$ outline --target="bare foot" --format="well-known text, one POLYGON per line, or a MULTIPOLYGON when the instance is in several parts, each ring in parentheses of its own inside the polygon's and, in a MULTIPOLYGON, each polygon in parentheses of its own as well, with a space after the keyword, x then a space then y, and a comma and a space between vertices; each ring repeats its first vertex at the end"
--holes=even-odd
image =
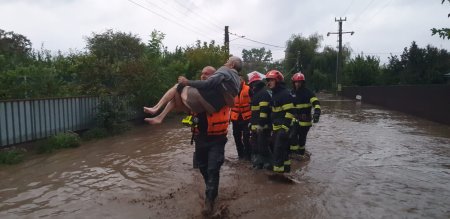
POLYGON ((162 121, 163 120, 157 117, 153 117, 155 118, 145 118, 144 121, 152 125, 156 124, 160 124, 162 121))
POLYGON ((158 110, 153 108, 147 107, 143 107, 143 109, 144 113, 148 113, 153 115, 153 114, 157 113, 158 110))

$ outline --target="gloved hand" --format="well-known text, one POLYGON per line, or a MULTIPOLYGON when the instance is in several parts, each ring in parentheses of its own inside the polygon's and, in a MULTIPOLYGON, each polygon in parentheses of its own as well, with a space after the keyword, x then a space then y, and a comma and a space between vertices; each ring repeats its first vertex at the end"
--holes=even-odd
POLYGON ((318 123, 319 121, 320 116, 321 112, 320 109, 315 109, 314 112, 313 117, 313 121, 314 123, 318 123))
POLYGON ((299 121, 297 119, 293 118, 291 121, 290 126, 293 127, 297 124, 298 124, 299 121))
POLYGON ((256 132, 259 133, 263 131, 264 130, 263 126, 259 125, 257 125, 256 128, 256 132))

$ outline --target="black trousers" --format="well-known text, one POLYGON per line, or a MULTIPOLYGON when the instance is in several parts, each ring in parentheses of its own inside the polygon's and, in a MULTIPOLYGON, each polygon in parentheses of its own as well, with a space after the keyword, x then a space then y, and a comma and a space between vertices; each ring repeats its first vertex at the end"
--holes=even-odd
POLYGON ((233 135, 235 142, 238 155, 239 158, 244 158, 248 160, 250 160, 251 155, 250 138, 250 130, 248 126, 249 122, 249 120, 244 120, 238 119, 240 120, 232 121, 233 135))
POLYGON ((291 150, 291 152, 301 154, 299 155, 304 155, 305 153, 305 148, 307 136, 311 126, 298 126, 291 138, 290 141, 291 145, 295 145, 299 146, 298 150, 291 150))
POLYGON ((286 172, 290 170, 285 170, 285 165, 287 167, 286 168, 290 168, 290 164, 286 163, 289 159, 289 137, 287 132, 283 129, 279 129, 273 132, 274 149, 273 158, 273 170, 276 172, 286 172))
POLYGON ((273 150, 271 147, 270 137, 271 133, 271 129, 263 129, 265 130, 256 131, 256 130, 251 132, 251 138, 250 145, 251 143, 252 162, 255 167, 262 168, 265 164, 266 166, 270 166, 272 162, 272 157, 271 155, 273 150))
POLYGON ((195 140, 195 154, 198 165, 198 169, 199 168, 204 180, 206 189, 205 192, 205 198, 210 201, 214 201, 218 194, 218 190, 220 175, 220 169, 224 161, 224 148, 227 141, 226 136, 221 136, 211 141, 207 141, 204 139, 199 138, 195 140))

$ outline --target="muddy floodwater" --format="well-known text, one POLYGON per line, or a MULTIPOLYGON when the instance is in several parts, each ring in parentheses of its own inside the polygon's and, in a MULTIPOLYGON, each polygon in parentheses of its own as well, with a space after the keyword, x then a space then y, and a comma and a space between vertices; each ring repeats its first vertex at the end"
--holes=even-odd
MULTIPOLYGON (((248 162, 238 160, 232 134, 226 146, 226 159, 222 168, 217 207, 224 209, 219 217, 228 218, 450 218, 450 126, 440 124, 376 106, 330 96, 320 96, 323 113, 319 123, 311 128, 306 147, 313 154, 310 161, 294 161, 293 176, 297 182, 291 183, 272 179, 267 171, 252 169, 248 162)), ((204 195, 203 180, 198 170, 192 168, 192 158, 193 148, 190 144, 190 130, 181 125, 179 116, 174 116, 158 126, 138 126, 122 135, 86 143, 78 148, 63 150, 50 154, 36 156, 20 164, 11 166, 0 166, 0 218, 202 218, 201 212, 204 195)))

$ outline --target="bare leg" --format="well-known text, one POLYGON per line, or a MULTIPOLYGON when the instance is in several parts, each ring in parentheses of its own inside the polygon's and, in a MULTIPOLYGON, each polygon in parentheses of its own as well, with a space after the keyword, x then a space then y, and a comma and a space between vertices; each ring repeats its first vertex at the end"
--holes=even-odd
POLYGON ((171 100, 166 106, 162 112, 157 116, 152 118, 145 118, 144 121, 148 122, 150 124, 158 124, 162 123, 163 120, 170 111, 175 108, 175 101, 173 100, 171 100))
MULTIPOLYGON (((178 92, 176 92, 173 99, 169 101, 169 102, 165 107, 163 111, 157 116, 152 118, 146 118, 143 120, 147 122, 150 124, 160 124, 169 112, 175 109, 187 112, 189 112, 191 111, 187 106, 183 104, 182 100, 182 96, 179 95, 178 92)), ((187 92, 186 86, 183 90, 182 95, 183 93, 185 97, 187 92)))
POLYGON ((177 94, 176 88, 177 86, 176 84, 175 86, 169 89, 159 101, 155 106, 151 107, 144 107, 143 109, 145 113, 154 114, 158 112, 162 106, 163 106, 173 99, 177 94))

